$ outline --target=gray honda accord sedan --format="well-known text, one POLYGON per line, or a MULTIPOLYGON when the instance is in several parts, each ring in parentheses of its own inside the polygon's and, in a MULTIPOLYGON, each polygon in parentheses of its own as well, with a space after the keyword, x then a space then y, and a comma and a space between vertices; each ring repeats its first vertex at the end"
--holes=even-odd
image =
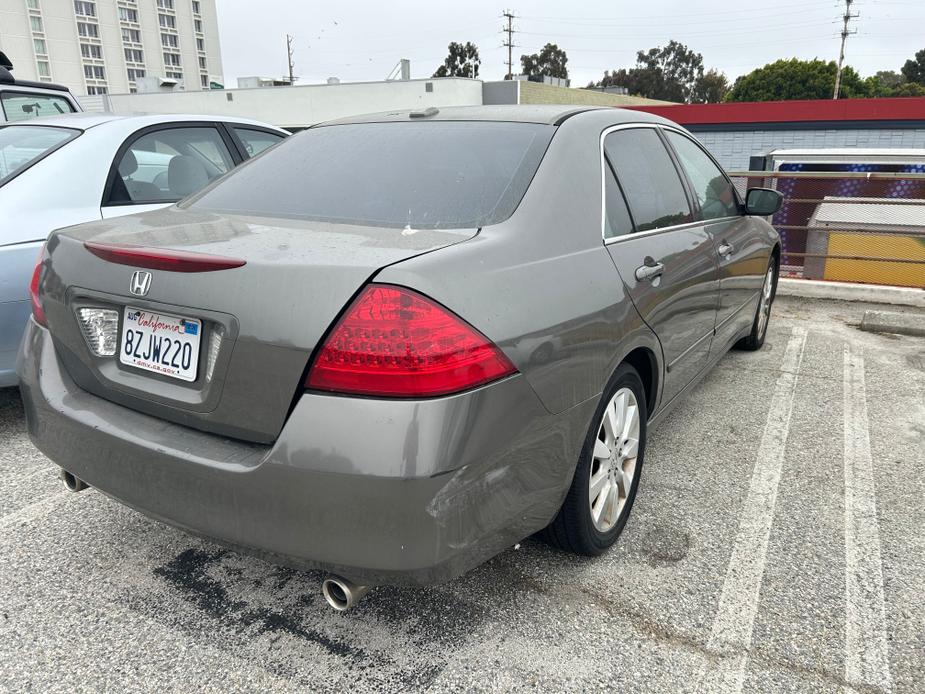
POLYGON ((595 556, 613 545, 626 523, 642 474, 647 432, 733 345, 755 350, 763 345, 781 257, 778 236, 764 218, 781 204, 777 192, 751 188, 743 198, 707 151, 685 130, 665 119, 615 108, 515 107, 458 108, 366 116, 322 124, 291 137, 171 209, 65 228, 50 236, 31 281, 32 314, 18 366, 30 435, 74 491, 91 486, 159 520, 282 564, 330 571, 323 589, 338 610, 352 606, 371 584, 427 584, 452 579, 535 532, 566 551, 595 556))

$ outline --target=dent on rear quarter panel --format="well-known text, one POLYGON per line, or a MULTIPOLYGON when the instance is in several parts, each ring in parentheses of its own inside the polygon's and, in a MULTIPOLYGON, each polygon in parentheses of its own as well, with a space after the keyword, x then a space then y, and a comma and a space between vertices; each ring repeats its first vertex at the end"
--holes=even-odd
POLYGON ((549 412, 559 413, 599 395, 621 359, 634 347, 645 343, 661 361, 657 341, 638 316, 601 238, 599 133, 616 120, 612 111, 602 110, 574 115, 559 127, 531 185, 514 215, 504 223, 483 228, 477 237, 438 252, 399 263, 380 272, 376 280, 411 286, 447 305, 498 344, 523 373, 549 412))

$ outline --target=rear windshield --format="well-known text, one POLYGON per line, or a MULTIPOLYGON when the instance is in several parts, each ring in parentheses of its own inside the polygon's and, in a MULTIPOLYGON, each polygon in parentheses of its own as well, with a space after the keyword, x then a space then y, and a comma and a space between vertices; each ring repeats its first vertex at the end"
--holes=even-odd
POLYGON ((501 222, 511 216, 525 193, 555 129, 551 126, 525 123, 483 122, 398 122, 353 124, 319 127, 302 132, 235 171, 189 203, 192 208, 236 214, 262 215, 374 226, 429 229, 477 227, 501 222))
POLYGON ((78 131, 63 128, 40 126, 13 126, 0 127, 0 186, 51 152, 79 134, 78 131))

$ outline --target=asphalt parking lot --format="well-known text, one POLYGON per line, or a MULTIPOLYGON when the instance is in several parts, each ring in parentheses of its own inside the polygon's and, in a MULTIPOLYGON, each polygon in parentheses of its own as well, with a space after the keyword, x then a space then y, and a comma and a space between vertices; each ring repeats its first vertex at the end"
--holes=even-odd
POLYGON ((868 305, 780 298, 776 304, 765 348, 757 353, 731 352, 664 423, 652 431, 639 496, 627 529, 615 549, 597 560, 574 559, 531 539, 452 583, 429 589, 377 588, 349 614, 333 613, 320 595, 321 574, 296 572, 244 557, 152 521, 91 490, 76 495, 64 491, 54 468, 27 440, 18 392, 0 390, 0 688, 6 691, 283 691, 506 690, 925 692, 925 355, 925 338, 865 333, 856 327, 868 305))

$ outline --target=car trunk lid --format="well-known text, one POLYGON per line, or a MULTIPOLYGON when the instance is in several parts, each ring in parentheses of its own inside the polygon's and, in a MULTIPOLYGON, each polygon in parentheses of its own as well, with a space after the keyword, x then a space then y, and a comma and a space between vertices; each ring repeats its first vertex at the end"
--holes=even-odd
POLYGON ((44 308, 59 358, 78 385, 95 394, 143 412, 211 432, 259 442, 273 442, 283 425, 313 349, 352 297, 381 268, 473 237, 477 229, 411 230, 225 214, 170 208, 153 213, 97 222, 61 230, 49 239, 41 292, 44 308), (139 315, 169 322, 176 319, 197 335, 198 362, 190 381, 151 371, 120 361, 125 323, 139 315), (118 314, 118 342, 115 356, 96 356, 82 328, 81 309, 107 309, 118 314), (242 265, 192 271, 165 270, 142 259, 108 255, 99 249, 136 249, 140 247, 166 257, 218 258, 242 261, 242 265), (138 270, 150 274, 143 297, 132 293, 138 270))

